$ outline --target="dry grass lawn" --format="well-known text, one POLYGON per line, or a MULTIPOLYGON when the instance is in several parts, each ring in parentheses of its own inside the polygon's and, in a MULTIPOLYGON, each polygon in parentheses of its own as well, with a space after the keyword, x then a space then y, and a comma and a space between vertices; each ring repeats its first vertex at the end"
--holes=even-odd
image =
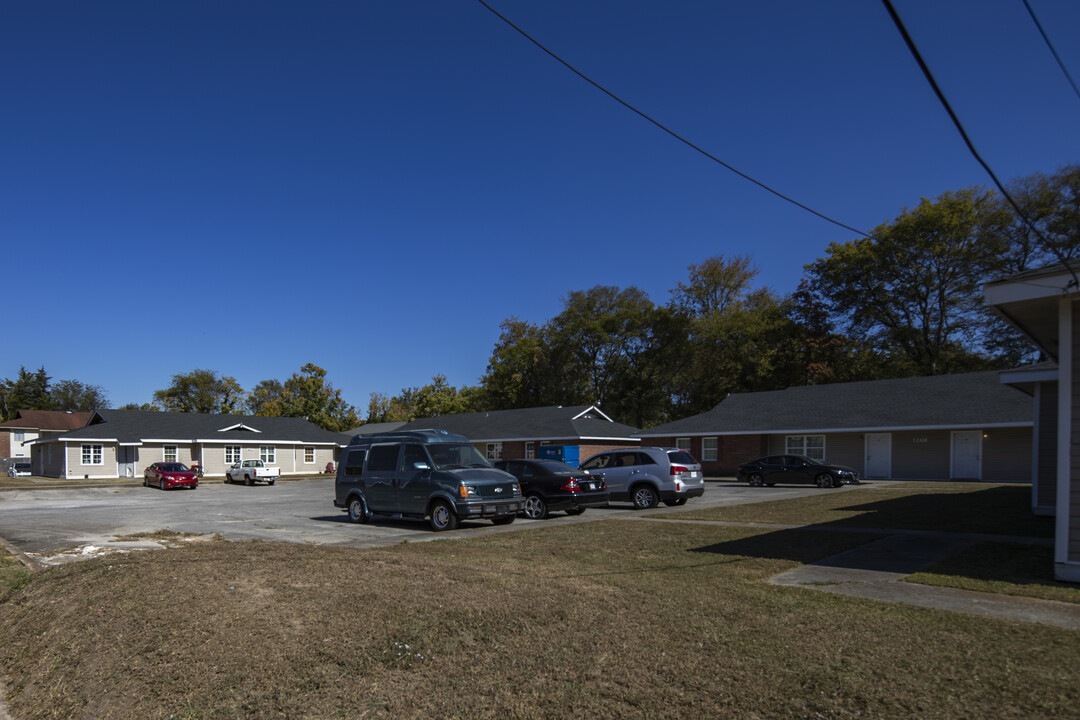
POLYGON ((14 718, 360 718, 364 717, 619 718, 647 717, 830 718, 1054 718, 1075 715, 1079 702, 1080 633, 882 603, 766 584, 776 573, 874 539, 874 533, 775 532, 710 525, 609 520, 457 540, 410 544, 375 550, 215 541, 91 560, 39 573, 0 604, 0 667, 9 690, 8 707, 14 718))

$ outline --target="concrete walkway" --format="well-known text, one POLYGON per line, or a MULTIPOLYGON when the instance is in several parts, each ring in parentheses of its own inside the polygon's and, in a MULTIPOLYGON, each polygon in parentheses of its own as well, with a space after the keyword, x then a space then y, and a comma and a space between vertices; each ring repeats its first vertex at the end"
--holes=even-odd
POLYGON ((965 549, 979 538, 972 536, 956 535, 945 539, 941 533, 926 534, 907 533, 891 535, 851 550, 781 574, 771 579, 772 584, 796 587, 924 607, 942 609, 1010 620, 1041 623, 1071 629, 1080 629, 1080 605, 1068 603, 946 588, 903 582, 905 577, 965 549))

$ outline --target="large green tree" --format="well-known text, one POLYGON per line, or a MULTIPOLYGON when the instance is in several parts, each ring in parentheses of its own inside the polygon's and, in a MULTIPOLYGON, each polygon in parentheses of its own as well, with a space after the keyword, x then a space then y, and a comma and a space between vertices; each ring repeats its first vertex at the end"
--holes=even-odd
POLYGON ((988 315, 981 298, 981 284, 1001 270, 1002 259, 1010 252, 1006 231, 1011 217, 994 193, 977 188, 945 193, 932 201, 924 198, 916 208, 904 212, 891 223, 877 227, 865 238, 830 245, 825 256, 806 267, 811 286, 823 296, 849 336, 858 338, 890 357, 893 375, 930 375, 995 367, 1005 362, 982 352, 992 335, 1010 332, 1003 323, 997 323, 988 315))
POLYGON ((248 397, 248 408, 256 415, 291 417, 303 417, 319 427, 335 432, 343 432, 361 424, 355 408, 343 399, 341 390, 335 388, 326 378, 326 371, 310 362, 283 382, 275 380, 265 380, 259 383, 248 397))
POLYGON ((49 392, 51 409, 55 410, 77 412, 87 412, 105 408, 108 404, 106 393, 100 386, 85 384, 77 380, 62 380, 52 384, 49 392))
POLYGON ((29 371, 21 365, 17 378, 0 380, 0 406, 2 406, 4 421, 13 419, 19 410, 48 410, 53 408, 49 392, 50 388, 50 377, 42 366, 36 371, 29 371))
POLYGON ((197 369, 187 373, 180 373, 173 376, 171 385, 166 389, 154 391, 154 402, 167 411, 179 412, 235 414, 241 410, 244 399, 244 391, 233 377, 219 375, 215 370, 197 369))

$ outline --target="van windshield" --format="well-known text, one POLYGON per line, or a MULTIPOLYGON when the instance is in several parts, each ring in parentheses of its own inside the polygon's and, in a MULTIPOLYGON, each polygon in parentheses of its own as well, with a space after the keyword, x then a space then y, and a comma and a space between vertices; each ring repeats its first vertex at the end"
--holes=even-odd
POLYGON ((448 443, 434 443, 425 445, 437 469, 445 470, 450 469, 485 467, 491 467, 490 463, 472 445, 463 443, 458 444, 448 443))

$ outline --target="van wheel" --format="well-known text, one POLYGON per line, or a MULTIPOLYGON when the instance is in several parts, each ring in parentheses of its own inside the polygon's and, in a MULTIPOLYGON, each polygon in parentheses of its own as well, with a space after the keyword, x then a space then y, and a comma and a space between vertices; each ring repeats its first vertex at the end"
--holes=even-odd
POLYGON ((657 493, 651 486, 645 485, 641 485, 634 489, 632 497, 634 508, 638 510, 650 509, 655 508, 658 504, 659 499, 657 493))
POLYGON ((455 530, 458 525, 458 518, 449 503, 443 500, 440 500, 435 502, 431 509, 430 520, 430 525, 433 531, 455 530))
POLYGON ((354 523, 361 524, 366 523, 368 518, 365 512, 363 501, 359 497, 354 497, 349 500, 347 508, 349 521, 354 523))

